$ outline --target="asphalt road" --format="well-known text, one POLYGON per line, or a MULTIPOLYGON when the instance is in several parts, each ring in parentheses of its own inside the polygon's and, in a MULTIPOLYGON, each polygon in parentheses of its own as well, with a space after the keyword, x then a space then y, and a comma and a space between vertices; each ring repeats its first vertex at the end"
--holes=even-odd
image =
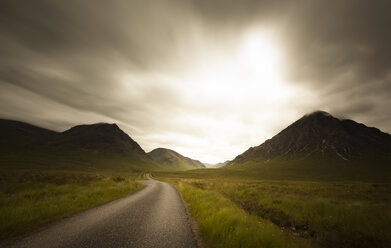
POLYGON ((174 248, 179 247, 188 248, 197 247, 195 239, 180 195, 172 185, 152 179, 148 176, 149 180, 141 182, 148 186, 143 189, 135 193, 128 196, 81 213, 50 225, 34 233, 6 245, 6 247, 27 247, 31 248, 58 247, 65 247, 69 248, 76 247, 132 247, 137 248, 160 247, 174 248))

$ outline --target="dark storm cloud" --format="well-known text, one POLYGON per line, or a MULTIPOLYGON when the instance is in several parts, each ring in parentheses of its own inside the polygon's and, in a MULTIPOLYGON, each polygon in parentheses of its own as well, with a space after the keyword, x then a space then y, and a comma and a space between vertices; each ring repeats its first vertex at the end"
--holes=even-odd
MULTIPOLYGON (((184 82, 167 79, 166 75, 176 75, 193 68, 197 59, 207 56, 224 47, 229 51, 230 47, 237 42, 243 31, 249 27, 258 26, 269 29, 279 42, 283 56, 283 78, 288 84, 303 87, 312 93, 310 98, 294 102, 298 112, 306 112, 319 108, 378 127, 391 133, 391 54, 390 1, 339 0, 327 1, 300 0, 296 1, 248 0, 178 0, 82 1, 25 1, 3 0, 0 4, 0 116, 35 122, 51 128, 58 129, 82 122, 109 121, 122 123, 147 148, 169 143, 175 146, 185 146, 184 136, 211 136, 195 118, 213 118, 238 114, 237 120, 242 118, 240 107, 226 110, 224 103, 212 102, 200 98, 196 105, 183 91, 184 82)), ((238 133, 246 137, 253 133, 238 133)), ((232 137, 233 143, 240 138, 232 137)))
MULTIPOLYGON (((338 75, 351 69, 364 81, 378 77, 383 77, 388 74, 391 63, 390 59, 391 49, 388 45, 391 40, 391 33, 387 27, 387 23, 391 23, 391 18, 389 14, 390 4, 388 1, 378 1, 374 2, 364 1, 307 1, 292 8, 293 13, 287 22, 291 23, 285 27, 287 38, 292 37, 289 40, 291 49, 292 49, 290 58, 294 59, 294 63, 298 63, 304 67, 308 66, 307 70, 314 74, 315 79, 332 79, 338 75)), ((303 77, 307 76, 305 72, 299 70, 295 73, 299 75, 303 72, 303 77)))

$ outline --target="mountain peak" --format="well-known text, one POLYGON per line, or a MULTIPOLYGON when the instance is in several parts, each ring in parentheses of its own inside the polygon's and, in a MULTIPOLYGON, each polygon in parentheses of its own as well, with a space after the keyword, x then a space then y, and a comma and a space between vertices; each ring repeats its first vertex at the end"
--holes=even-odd
POLYGON ((176 152, 170 149, 166 148, 159 147, 154 149, 150 152, 165 152, 169 151, 173 152, 177 153, 176 152))
POLYGON ((304 117, 332 117, 334 118, 331 114, 325 111, 320 110, 316 110, 318 111, 315 111, 311 113, 305 115, 304 117))
POLYGON ((145 153, 140 146, 123 131, 114 123, 113 124, 105 123, 97 123, 95 124, 81 125, 75 126, 67 130, 62 133, 63 140, 67 140, 66 141, 74 144, 77 140, 77 144, 85 148, 94 148, 97 146, 102 147, 106 149, 115 149, 120 151, 124 153, 135 153, 143 155, 145 153))
POLYGON ((114 123, 112 124, 106 123, 100 122, 102 123, 88 124, 78 125, 71 128, 63 132, 65 133, 82 131, 83 132, 90 130, 93 131, 99 131, 97 130, 106 131, 113 130, 117 131, 121 131, 121 129, 114 123))
POLYGON ((298 122, 303 121, 311 121, 320 122, 329 121, 336 122, 340 120, 337 118, 336 118, 329 113, 324 111, 316 111, 305 115, 300 119, 299 118, 298 122))
POLYGON ((317 110, 315 111, 314 111, 308 114, 305 115, 310 116, 310 115, 315 116, 313 115, 317 116, 332 116, 331 114, 325 111, 321 110, 317 110))

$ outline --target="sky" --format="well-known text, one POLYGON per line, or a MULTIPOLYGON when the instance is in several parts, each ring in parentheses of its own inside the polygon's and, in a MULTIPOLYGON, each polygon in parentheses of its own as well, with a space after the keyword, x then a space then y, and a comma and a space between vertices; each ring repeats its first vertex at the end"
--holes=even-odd
POLYGON ((2 0, 0 4, 0 118, 20 120, 57 131, 63 131, 75 125, 101 122, 116 123, 148 152, 157 147, 171 148, 186 156, 209 163, 215 163, 232 159, 252 146, 259 145, 305 114, 318 110, 324 110, 339 118, 349 118, 391 134, 391 5, 391 1, 343 0, 294 0, 290 1, 268 0, 172 0, 84 1, 2 0))

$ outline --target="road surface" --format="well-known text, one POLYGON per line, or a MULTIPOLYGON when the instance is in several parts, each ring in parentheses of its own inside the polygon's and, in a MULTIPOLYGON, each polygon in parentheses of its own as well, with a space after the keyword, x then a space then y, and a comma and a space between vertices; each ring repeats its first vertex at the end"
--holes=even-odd
POLYGON ((125 197, 81 213, 48 226, 39 231, 8 244, 4 244, 0 246, 11 247, 26 247, 37 248, 52 247, 50 248, 65 247, 69 248, 78 247, 131 247, 138 248, 161 247, 174 248, 179 247, 188 248, 197 247, 182 200, 179 194, 172 185, 152 179, 147 174, 148 180, 141 182, 147 186, 145 188, 135 193, 125 197))

